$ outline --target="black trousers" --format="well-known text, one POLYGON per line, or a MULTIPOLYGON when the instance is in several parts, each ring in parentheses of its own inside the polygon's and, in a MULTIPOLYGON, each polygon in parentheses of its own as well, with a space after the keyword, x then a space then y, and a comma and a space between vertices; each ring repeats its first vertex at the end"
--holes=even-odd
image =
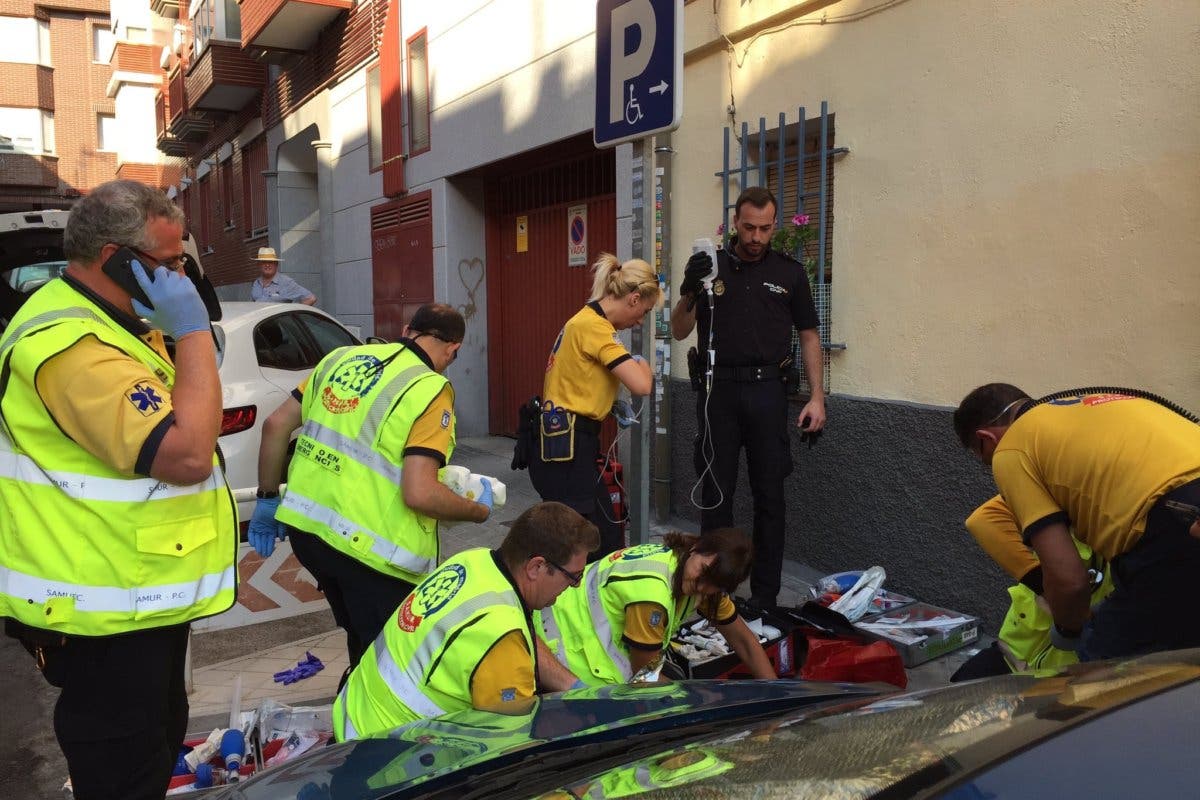
POLYGON ((621 521, 614 513, 610 496, 596 463, 600 450, 599 431, 585 430, 577 426, 575 433, 573 460, 547 462, 542 460, 537 430, 531 433, 529 467, 531 482, 543 501, 558 501, 573 509, 598 527, 600 535, 600 547, 587 558, 589 562, 625 546, 625 539, 621 521))
POLYGON ((774 604, 780 590, 785 531, 784 480, 793 470, 788 423, 788 404, 784 384, 779 380, 744 382, 716 380, 709 399, 704 389, 697 394, 697 416, 699 431, 695 444, 694 463, 698 476, 703 476, 701 531, 737 526, 734 520, 733 501, 737 485, 740 450, 745 448, 753 507, 753 531, 754 559, 750 578, 752 598, 764 606, 774 604))
POLYGON ((62 690, 54 710, 54 731, 67 762, 76 800, 159 800, 164 796, 186 732, 189 710, 185 684, 185 662, 189 625, 184 624, 105 637, 69 637, 63 646, 45 650, 44 678, 62 690))
POLYGON ((354 667, 400 605, 414 588, 414 584, 381 573, 331 547, 316 536, 287 526, 294 553, 302 565, 312 573, 329 604, 336 622, 346 632, 350 669, 354 667))
POLYGON ((1189 535, 1191 520, 1170 509, 1163 501, 1174 500, 1200 507, 1200 479, 1171 491, 1153 505, 1148 515, 1145 532, 1132 549, 1110 562, 1115 589, 1099 606, 1085 629, 1081 660, 1092 660, 1174 649, 1200 647, 1200 625, 1195 621, 1194 602, 1197 577, 1200 573, 1200 540, 1189 535))

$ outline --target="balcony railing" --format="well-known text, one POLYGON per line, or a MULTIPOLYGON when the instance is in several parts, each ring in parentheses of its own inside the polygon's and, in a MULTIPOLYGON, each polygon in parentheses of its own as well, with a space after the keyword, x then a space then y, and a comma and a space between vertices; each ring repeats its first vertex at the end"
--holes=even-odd
POLYGON ((241 10, 242 47, 247 48, 254 47, 262 50, 303 52, 312 45, 320 32, 342 13, 353 6, 352 0, 238 0, 241 10))
POLYGON ((167 96, 160 90, 155 97, 156 139, 158 150, 166 155, 175 156, 187 155, 188 144, 177 137, 172 131, 168 121, 169 110, 167 96))
POLYGON ((177 66, 169 75, 166 107, 164 111, 164 117, 168 123, 169 133, 180 141, 194 141, 204 137, 212 130, 213 122, 202 114, 189 108, 186 75, 177 66))
POLYGON ((239 111, 260 92, 266 84, 267 70, 265 66, 244 52, 238 44, 215 41, 210 41, 201 54, 187 70, 185 95, 190 108, 199 110, 222 111, 239 111))

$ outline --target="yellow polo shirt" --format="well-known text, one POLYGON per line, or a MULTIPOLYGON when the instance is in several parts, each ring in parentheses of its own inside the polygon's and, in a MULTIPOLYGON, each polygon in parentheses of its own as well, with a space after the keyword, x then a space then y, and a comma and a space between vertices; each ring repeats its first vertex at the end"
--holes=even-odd
POLYGON ((1166 492, 1200 477, 1200 426, 1153 401, 1116 394, 1094 394, 1040 404, 1019 417, 1003 435, 994 454, 992 468, 997 485, 1019 523, 1025 541, 1047 525, 1057 522, 1073 525, 1077 537, 1108 561, 1130 550, 1143 534, 1149 508, 1166 492))
POLYGON ((590 302, 566 322, 554 344, 547 365, 542 398, 559 407, 600 422, 609 414, 621 382, 610 370, 632 357, 620 340, 614 327, 604 315, 598 302, 590 302))

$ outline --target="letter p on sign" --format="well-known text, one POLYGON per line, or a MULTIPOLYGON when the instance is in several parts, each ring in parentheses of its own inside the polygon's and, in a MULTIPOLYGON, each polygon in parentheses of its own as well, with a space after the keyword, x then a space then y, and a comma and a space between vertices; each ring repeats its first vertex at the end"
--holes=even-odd
POLYGON ((651 57, 656 36, 656 16, 649 0, 631 0, 612 12, 612 33, 610 42, 609 123, 617 123, 624 119, 626 100, 624 88, 625 82, 641 75, 648 65, 651 57), (627 53, 626 49, 632 38, 637 43, 631 53, 627 53))

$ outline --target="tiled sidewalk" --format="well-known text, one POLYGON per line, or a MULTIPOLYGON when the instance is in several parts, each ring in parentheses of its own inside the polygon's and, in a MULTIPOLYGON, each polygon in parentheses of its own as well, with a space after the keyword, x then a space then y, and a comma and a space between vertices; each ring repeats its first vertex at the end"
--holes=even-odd
POLYGON ((190 715, 193 719, 201 716, 228 714, 237 677, 241 675, 241 710, 249 710, 268 698, 287 705, 301 705, 330 702, 342 674, 348 665, 344 631, 339 628, 257 653, 195 669, 193 673, 193 692, 189 695, 190 715), (313 676, 285 686, 272 680, 275 673, 295 667, 298 660, 304 659, 307 651, 323 661, 325 668, 313 676))

